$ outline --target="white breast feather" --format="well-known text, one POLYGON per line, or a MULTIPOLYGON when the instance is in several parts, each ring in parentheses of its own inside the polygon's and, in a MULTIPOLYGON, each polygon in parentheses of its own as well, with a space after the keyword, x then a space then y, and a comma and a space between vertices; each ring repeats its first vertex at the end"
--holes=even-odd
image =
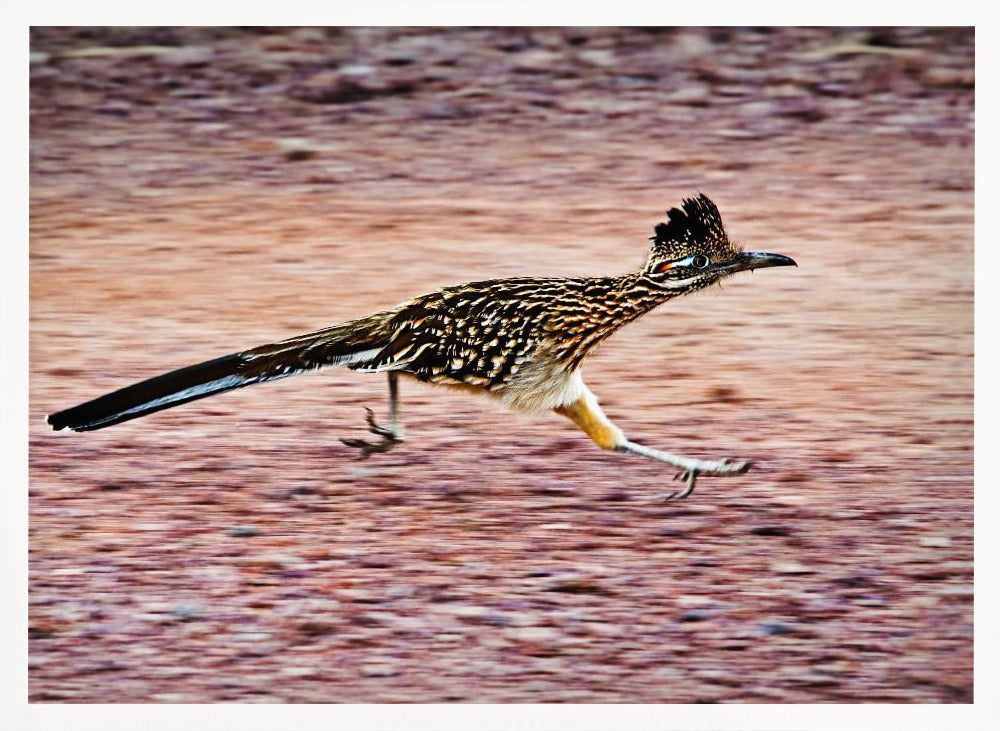
POLYGON ((533 359, 524 365, 513 382, 491 392, 509 408, 528 412, 537 412, 546 411, 576 401, 589 391, 584 384, 579 370, 568 372, 553 359, 544 357, 533 359))

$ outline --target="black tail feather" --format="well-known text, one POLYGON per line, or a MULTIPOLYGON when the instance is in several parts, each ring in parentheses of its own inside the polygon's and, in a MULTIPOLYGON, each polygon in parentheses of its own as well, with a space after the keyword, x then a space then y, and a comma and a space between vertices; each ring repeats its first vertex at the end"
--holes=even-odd
POLYGON ((103 428, 211 395, 243 387, 258 380, 241 375, 241 369, 247 362, 242 354, 233 354, 170 372, 124 388, 72 408, 49 415, 46 420, 55 430, 70 429, 76 431, 87 431, 103 428))
POLYGON ((354 367, 382 350, 389 340, 384 327, 395 311, 386 311, 355 321, 344 323, 308 334, 261 346, 170 372, 124 388, 66 410, 49 415, 46 421, 56 430, 88 431, 103 428, 195 400, 258 383, 274 380, 304 372, 335 365, 354 367))

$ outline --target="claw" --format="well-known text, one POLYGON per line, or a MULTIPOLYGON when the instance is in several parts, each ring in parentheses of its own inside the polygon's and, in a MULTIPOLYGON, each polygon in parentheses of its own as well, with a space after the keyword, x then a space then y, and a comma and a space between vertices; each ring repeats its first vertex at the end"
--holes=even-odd
POLYGON ((359 438, 347 439, 341 438, 341 442, 348 446, 359 450, 358 461, 367 460, 372 454, 387 452, 403 440, 393 430, 379 426, 376 421, 372 409, 365 406, 367 424, 371 433, 381 436, 382 440, 378 442, 372 442, 359 438))
POLYGON ((674 480, 682 479, 686 482, 685 486, 682 490, 669 494, 664 498, 666 501, 682 499, 686 497, 693 491, 699 471, 692 468, 692 470, 684 470, 678 473, 674 476, 674 480))
POLYGON ((370 432, 378 435, 395 442, 401 441, 393 430, 391 429, 379 426, 376 421, 372 409, 365 407, 366 413, 366 422, 368 423, 370 432))
POLYGON ((371 443, 361 439, 347 439, 341 438, 341 442, 348 446, 359 450, 359 454, 356 460, 361 461, 367 459, 373 451, 371 443))

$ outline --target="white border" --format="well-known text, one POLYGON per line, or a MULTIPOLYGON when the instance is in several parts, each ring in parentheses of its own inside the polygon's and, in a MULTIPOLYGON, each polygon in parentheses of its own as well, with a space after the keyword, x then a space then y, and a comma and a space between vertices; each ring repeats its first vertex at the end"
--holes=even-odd
POLYGON ((817 25, 977 25, 977 123, 986 133, 977 138, 976 209, 976 443, 996 446, 997 311, 997 222, 996 69, 1000 67, 996 27, 988 23, 988 1, 960 0, 947 2, 825 1, 714 2, 617 0, 613 3, 588 0, 514 0, 490 5, 440 0, 409 3, 370 1, 349 6, 293 0, 227 0, 146 4, 131 1, 9 0, 0 6, 0 81, 4 108, 2 145, 4 230, 0 271, 0 432, 3 481, 0 493, 0 542, 3 574, 0 671, 0 726, 10 729, 165 729, 373 729, 665 729, 989 729, 997 711, 991 689, 998 687, 995 617, 995 582, 996 531, 991 530, 996 511, 996 463, 979 460, 976 473, 977 557, 976 605, 985 621, 976 628, 976 704, 932 706, 680 706, 504 706, 482 705, 367 706, 255 705, 27 705, 27 455, 28 289, 27 285, 28 135, 27 57, 29 25, 93 25, 376 24, 388 20, 395 25, 577 24, 582 25, 676 24, 817 25))

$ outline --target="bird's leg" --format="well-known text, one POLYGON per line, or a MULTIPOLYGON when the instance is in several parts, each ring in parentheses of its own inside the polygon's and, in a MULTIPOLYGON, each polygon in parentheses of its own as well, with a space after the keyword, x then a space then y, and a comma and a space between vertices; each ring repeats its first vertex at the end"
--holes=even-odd
POLYGON ((358 459, 363 460, 368 458, 371 454, 387 452, 403 441, 403 426, 399 418, 398 391, 398 375, 393 372, 388 373, 389 393, 390 427, 379 426, 375 420, 372 410, 366 407, 366 420, 372 433, 382 437, 379 442, 371 442, 361 439, 342 439, 342 443, 360 450, 358 459))
POLYGON ((581 397, 572 403, 555 408, 555 412, 570 419, 598 444, 603 449, 634 453, 671 465, 681 470, 674 479, 682 479, 685 484, 683 489, 664 496, 667 500, 684 498, 693 491, 698 475, 729 475, 746 473, 753 463, 743 460, 704 461, 680 456, 634 443, 625 438, 624 433, 610 421, 601 409, 595 396, 587 389, 581 397))
POLYGON ((751 468, 753 463, 747 460, 735 460, 725 459, 714 461, 706 461, 687 458, 625 440, 624 442, 614 448, 618 451, 629 452, 651 458, 677 467, 681 470, 674 478, 683 480, 685 484, 683 489, 666 495, 665 500, 685 498, 693 491, 696 479, 700 474, 717 475, 732 475, 745 473, 751 468))

